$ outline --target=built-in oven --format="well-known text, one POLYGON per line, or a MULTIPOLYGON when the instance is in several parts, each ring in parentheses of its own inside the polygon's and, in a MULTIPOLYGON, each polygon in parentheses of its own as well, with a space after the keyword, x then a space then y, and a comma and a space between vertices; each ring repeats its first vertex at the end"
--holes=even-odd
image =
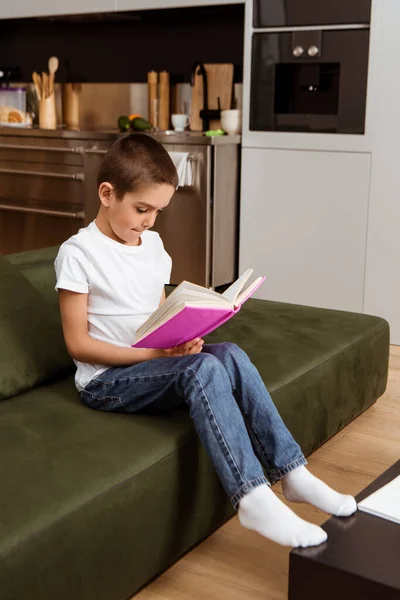
POLYGON ((371 0, 302 0, 254 0, 254 10, 251 65, 250 117, 250 131, 289 131, 364 134, 367 90, 371 0))

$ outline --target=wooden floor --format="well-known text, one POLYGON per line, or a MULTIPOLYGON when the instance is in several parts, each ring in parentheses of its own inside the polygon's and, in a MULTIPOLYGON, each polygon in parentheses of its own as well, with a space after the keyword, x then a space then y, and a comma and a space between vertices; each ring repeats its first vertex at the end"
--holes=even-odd
MULTIPOLYGON (((283 548, 253 533, 243 529, 235 517, 134 597, 137 600, 235 600, 287 600, 288 565, 289 549, 283 548)), ((309 458, 309 468, 314 474, 339 491, 355 495, 400 457, 400 347, 391 346, 388 389, 378 402, 330 440, 309 458)), ((328 517, 323 513, 307 505, 290 505, 301 517, 321 525, 328 517)), ((278 483, 274 488, 282 500, 281 487, 278 483)))

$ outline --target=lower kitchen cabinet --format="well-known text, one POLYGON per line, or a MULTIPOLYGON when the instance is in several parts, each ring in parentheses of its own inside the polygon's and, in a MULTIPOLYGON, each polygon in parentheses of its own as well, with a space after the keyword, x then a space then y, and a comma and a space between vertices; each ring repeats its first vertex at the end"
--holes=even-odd
MULTIPOLYGON (((0 134, 0 252, 6 254, 60 244, 95 218, 99 207, 97 175, 105 154, 120 134, 107 132, 44 131, 34 128, 30 130, 9 130, 5 128, 0 134)), ((207 137, 199 133, 170 135, 161 132, 152 134, 176 160, 186 162, 186 177, 180 184, 168 208, 160 214, 154 226, 172 259, 171 284, 178 284, 185 279, 202 286, 214 288, 232 283, 237 278, 239 185, 239 136, 225 136, 207 137)))
POLYGON ((83 227, 83 220, 65 217, 56 217, 42 214, 21 212, 0 209, 0 254, 7 254, 42 248, 44 238, 46 241, 46 246, 60 245, 60 240, 64 240, 75 234, 80 227, 83 227))
POLYGON ((365 264, 370 168, 370 155, 361 153, 323 152, 244 148, 242 155, 242 175, 239 271, 252 267, 257 275, 266 275, 266 281, 256 295, 260 298, 351 311, 362 312, 365 264))

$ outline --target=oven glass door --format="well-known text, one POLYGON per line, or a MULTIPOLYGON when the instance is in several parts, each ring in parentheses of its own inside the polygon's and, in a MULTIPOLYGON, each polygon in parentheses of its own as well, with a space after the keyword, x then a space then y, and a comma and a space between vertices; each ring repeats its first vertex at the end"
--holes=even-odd
POLYGON ((253 33, 252 52, 250 106, 250 129, 254 131, 288 131, 363 134, 365 129, 365 118, 368 66, 369 42, 369 29, 342 30, 253 33))

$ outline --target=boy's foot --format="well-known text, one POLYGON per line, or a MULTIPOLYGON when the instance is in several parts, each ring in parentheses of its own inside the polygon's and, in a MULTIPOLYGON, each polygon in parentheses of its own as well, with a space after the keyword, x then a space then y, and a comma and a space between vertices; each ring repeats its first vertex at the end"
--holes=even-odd
POLYGON ((282 478, 282 487, 284 496, 288 501, 295 502, 303 502, 311 504, 323 511, 332 515, 345 517, 354 513, 357 509, 357 504, 355 500, 352 496, 339 494, 309 472, 305 466, 300 466, 282 478))
POLYGON ((265 537, 283 546, 300 547, 316 546, 327 540, 327 533, 319 527, 301 519, 282 502, 267 485, 263 484, 255 488, 241 499, 238 512, 239 520, 243 527, 256 531, 265 537))

